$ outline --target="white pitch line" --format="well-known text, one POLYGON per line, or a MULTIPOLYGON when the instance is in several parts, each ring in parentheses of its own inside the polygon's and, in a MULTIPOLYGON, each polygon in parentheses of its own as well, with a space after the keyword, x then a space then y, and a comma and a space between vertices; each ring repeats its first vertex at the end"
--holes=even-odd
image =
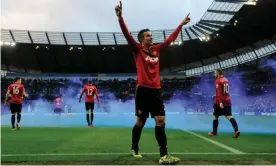
MULTIPOLYGON (((114 155, 130 155, 130 153, 46 153, 44 154, 1 154, 2 157, 24 157, 41 156, 97 156, 114 155)), ((173 152, 169 154, 180 155, 267 155, 265 156, 271 155, 275 155, 276 157, 276 153, 239 153, 241 154, 235 153, 189 153, 173 152)), ((160 153, 142 153, 140 154, 151 155, 157 155, 160 153)))
POLYGON ((221 143, 208 138, 201 135, 195 133, 191 131, 185 130, 184 131, 189 133, 208 142, 212 143, 231 152, 235 154, 244 154, 246 153, 239 150, 235 149, 231 147, 221 143))

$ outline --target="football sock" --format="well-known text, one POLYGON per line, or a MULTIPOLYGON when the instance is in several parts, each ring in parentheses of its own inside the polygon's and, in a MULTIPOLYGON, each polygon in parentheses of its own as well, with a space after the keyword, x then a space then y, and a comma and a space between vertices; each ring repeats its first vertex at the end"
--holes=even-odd
POLYGON ((233 118, 231 118, 230 121, 236 133, 237 130, 238 132, 238 126, 236 120, 233 118))
POLYGON ((214 120, 213 121, 213 133, 216 134, 217 134, 218 123, 218 119, 214 120))
POLYGON ((91 126, 93 124, 94 114, 95 113, 91 112, 91 124, 90 122, 91 126))
POLYGON ((167 149, 167 138, 165 132, 165 128, 164 126, 160 127, 162 126, 155 126, 155 136, 158 143, 160 150, 159 148, 160 152, 160 157, 164 157, 163 156, 168 154, 167 149))
POLYGON ((11 119, 12 128, 15 128, 15 115, 13 115, 12 114, 11 119))
POLYGON ((86 114, 86 118, 88 125, 90 125, 89 114, 86 114))
POLYGON ((21 113, 18 113, 17 116, 17 123, 20 123, 21 117, 21 113))
POLYGON ((132 131, 132 149, 138 149, 138 145, 141 135, 141 134, 143 127, 139 127, 139 126, 135 124, 132 131))

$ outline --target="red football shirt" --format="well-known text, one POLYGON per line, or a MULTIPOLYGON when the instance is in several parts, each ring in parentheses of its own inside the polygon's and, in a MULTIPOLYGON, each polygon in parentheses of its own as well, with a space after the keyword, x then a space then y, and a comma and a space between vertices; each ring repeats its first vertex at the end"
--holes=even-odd
POLYGON ((63 102, 63 99, 61 98, 56 98, 54 101, 54 106, 55 104, 56 108, 60 108, 61 109, 63 105, 62 106, 63 102))
POLYGON ((9 84, 8 90, 10 91, 11 97, 10 101, 9 102, 13 104, 22 104, 23 100, 23 94, 25 94, 25 90, 24 85, 18 83, 14 83, 10 85, 9 84))
POLYGON ((225 77, 221 77, 217 79, 216 79, 215 83, 216 91, 215 104, 218 104, 223 103, 224 106, 229 106, 231 105, 231 101, 229 93, 230 85, 229 87, 229 82, 225 77))
POLYGON ((133 37, 129 32, 127 27, 125 24, 123 19, 120 19, 119 21, 121 29, 126 39, 130 45, 132 45, 135 51, 135 60, 137 71, 137 86, 141 86, 149 88, 159 89, 161 88, 159 63, 160 50, 169 46, 177 37, 181 30, 182 26, 183 25, 179 25, 177 28, 163 43, 156 45, 153 46, 148 50, 143 46, 135 41, 133 37))
POLYGON ((97 89, 94 85, 90 84, 86 85, 82 90, 81 94, 82 96, 85 91, 86 95, 85 102, 92 103, 94 102, 94 96, 96 95, 98 102, 99 100, 99 96, 97 90, 97 89))

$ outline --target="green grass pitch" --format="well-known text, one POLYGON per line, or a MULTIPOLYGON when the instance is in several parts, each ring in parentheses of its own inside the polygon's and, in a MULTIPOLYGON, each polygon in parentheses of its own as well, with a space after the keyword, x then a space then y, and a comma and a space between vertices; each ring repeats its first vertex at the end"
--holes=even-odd
MULTIPOLYGON (((11 131, 10 127, 1 127, 1 134, 2 164, 113 164, 158 164, 159 157, 157 143, 154 134, 154 129, 148 128, 144 129, 142 135, 140 143, 140 152, 143 153, 143 158, 133 158, 130 154, 131 128, 113 128, 95 127, 95 128, 65 127, 61 128, 55 127, 24 127, 19 131, 11 131)), ((276 164, 276 134, 272 135, 266 134, 248 134, 242 133, 240 138, 236 139, 232 139, 232 133, 223 133, 216 137, 206 137, 207 138, 242 152, 242 154, 237 154, 194 135, 185 131, 179 130, 173 130, 167 129, 167 135, 169 152, 173 155, 177 156, 181 158, 180 164, 248 164, 259 164, 263 165, 268 164, 276 164)), ((205 137, 205 133, 193 131, 195 133, 205 137)))

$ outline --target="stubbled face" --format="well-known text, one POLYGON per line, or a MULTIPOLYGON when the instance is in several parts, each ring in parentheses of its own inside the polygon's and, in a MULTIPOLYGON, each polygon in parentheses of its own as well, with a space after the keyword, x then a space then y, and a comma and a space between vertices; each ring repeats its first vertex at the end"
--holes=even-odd
POLYGON ((153 41, 152 34, 150 31, 147 31, 143 33, 143 35, 142 44, 148 46, 152 46, 153 45, 153 41))

